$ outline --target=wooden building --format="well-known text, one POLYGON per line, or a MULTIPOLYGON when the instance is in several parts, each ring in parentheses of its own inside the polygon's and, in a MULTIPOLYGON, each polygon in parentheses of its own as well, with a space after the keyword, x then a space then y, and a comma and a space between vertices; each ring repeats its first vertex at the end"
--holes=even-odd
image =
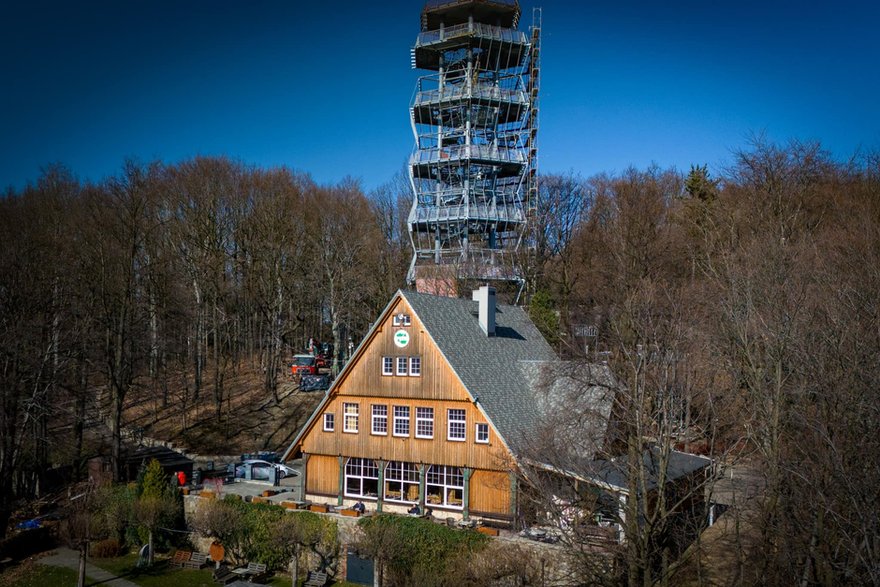
POLYGON ((403 291, 396 293, 354 355, 284 455, 284 461, 302 456, 304 497, 310 501, 344 505, 360 500, 379 511, 405 511, 415 504, 449 515, 512 522, 517 514, 517 450, 538 425, 533 373, 535 365, 558 363, 558 358, 521 307, 496 305, 494 288, 484 287, 474 293, 474 301, 403 291))
MULTIPOLYGON (((608 454, 605 445, 612 405, 619 386, 607 365, 560 361, 521 307, 495 305, 494 290, 486 286, 474 293, 474 301, 399 290, 284 455, 285 461, 302 456, 304 499, 343 507, 362 500, 370 510, 405 512, 415 504, 446 517, 478 518, 513 525, 523 513, 526 523, 570 524, 572 520, 591 520, 614 541, 623 541, 630 470, 626 456, 608 454), (546 493, 535 502, 562 504, 558 512, 523 511, 525 482, 531 495, 537 490, 546 493), (573 486, 596 497, 589 511, 576 511, 565 503, 585 503, 562 490, 573 486)), ((698 528, 704 505, 701 494, 711 459, 673 451, 660 459, 656 450, 645 450, 640 471, 650 500, 660 478, 676 486, 670 490, 690 498, 678 508, 688 527, 698 528)))

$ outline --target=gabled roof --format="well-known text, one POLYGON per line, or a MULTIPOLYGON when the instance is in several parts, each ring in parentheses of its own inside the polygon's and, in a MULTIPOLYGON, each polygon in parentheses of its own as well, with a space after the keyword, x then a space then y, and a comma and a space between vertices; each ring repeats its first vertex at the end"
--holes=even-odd
POLYGON ((494 336, 487 336, 479 326, 477 301, 443 297, 402 290, 402 295, 425 326, 426 330, 474 400, 481 408, 510 448, 515 452, 524 434, 533 431, 537 419, 536 404, 531 383, 520 366, 527 362, 542 362, 557 361, 557 356, 521 307, 499 304, 496 308, 496 328, 494 336))
POLYGON ((560 365, 572 365, 561 362, 522 308, 503 304, 496 305, 496 327, 494 336, 487 336, 480 327, 478 319, 478 303, 472 300, 446 297, 400 290, 388 304, 339 376, 283 456, 288 459, 332 396, 337 384, 358 363, 358 359, 399 296, 407 302, 455 374, 506 444, 516 455, 526 448, 528 439, 544 421, 542 409, 556 408, 566 397, 579 396, 581 402, 597 401, 597 412, 606 416, 610 400, 605 388, 614 384, 607 367, 588 366, 592 383, 588 384, 567 367, 564 375, 560 365))

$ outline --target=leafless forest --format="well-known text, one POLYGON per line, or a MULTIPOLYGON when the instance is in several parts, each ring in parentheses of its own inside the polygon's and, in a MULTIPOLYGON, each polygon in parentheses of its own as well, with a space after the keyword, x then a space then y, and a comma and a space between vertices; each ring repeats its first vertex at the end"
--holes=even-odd
MULTIPOLYGON (((522 301, 560 355, 576 359, 603 353, 627 392, 615 412, 622 423, 621 451, 639 455, 642 443, 664 441, 748 467, 761 478, 761 493, 739 513, 729 584, 809 585, 880 584, 880 157, 874 152, 840 163, 814 143, 771 144, 757 139, 722 172, 646 169, 585 178, 572 174, 544 175, 531 249, 520 254, 519 269, 528 280, 522 301), (597 338, 583 339, 581 325, 596 326, 597 338)), ((0 203, 0 337, 2 350, 0 436, 0 533, 17 502, 40 494, 45 471, 59 464, 82 470, 89 423, 99 418, 111 429, 117 456, 126 403, 135 389, 166 402, 200 402, 227 419, 225 379, 246 365, 260 375, 262 393, 276 401, 286 359, 311 336, 334 342, 338 355, 351 336, 356 344, 406 275, 411 253, 405 225, 410 201, 408 182, 399 176, 367 194, 354 179, 327 186, 285 169, 256 169, 230 160, 201 158, 174 164, 127 162, 116 175, 98 184, 82 183, 62 167, 50 167, 29 188, 8 191, 0 203)), ((671 581, 678 569, 666 557, 664 518, 647 511, 623 554, 631 585, 671 581)))

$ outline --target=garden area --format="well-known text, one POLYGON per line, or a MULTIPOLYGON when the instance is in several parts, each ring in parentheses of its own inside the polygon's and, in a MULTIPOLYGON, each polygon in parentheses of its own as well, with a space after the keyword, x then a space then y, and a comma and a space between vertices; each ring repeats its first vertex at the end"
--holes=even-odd
POLYGON ((299 585, 312 573, 325 573, 330 585, 345 586, 345 557, 350 554, 375 567, 378 585, 483 585, 512 576, 528 583, 536 567, 530 554, 508 544, 495 543, 480 533, 414 517, 385 514, 366 516, 355 524, 341 525, 336 517, 303 510, 289 510, 274 504, 246 502, 237 495, 197 500, 198 504, 185 518, 182 494, 155 460, 145 466, 135 483, 79 488, 60 512, 56 525, 38 529, 46 539, 0 574, 0 587, 31 587, 76 585, 81 545, 89 545, 85 585, 111 584, 119 587, 206 586, 243 578, 257 584, 289 586, 297 576, 299 585))

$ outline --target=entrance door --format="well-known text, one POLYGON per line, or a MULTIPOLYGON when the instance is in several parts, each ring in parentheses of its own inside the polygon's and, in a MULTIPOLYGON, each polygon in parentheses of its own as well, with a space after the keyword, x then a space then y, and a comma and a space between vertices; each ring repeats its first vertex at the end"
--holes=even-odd
POLYGON ((374 559, 362 558, 350 550, 347 555, 347 565, 346 580, 351 583, 362 585, 371 586, 374 584, 374 559))

